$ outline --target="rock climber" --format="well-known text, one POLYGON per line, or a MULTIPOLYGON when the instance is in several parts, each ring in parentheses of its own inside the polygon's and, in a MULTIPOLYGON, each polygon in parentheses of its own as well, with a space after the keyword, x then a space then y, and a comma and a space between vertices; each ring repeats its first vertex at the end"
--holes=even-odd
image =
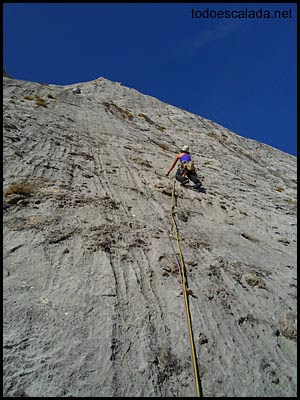
POLYGON ((175 158, 169 170, 164 176, 168 176, 173 169, 179 160, 179 165, 176 174, 176 178, 182 185, 186 185, 190 179, 194 184, 194 188, 199 189, 202 185, 202 184, 195 170, 194 164, 191 158, 189 150, 189 146, 184 145, 181 150, 181 151, 175 158))

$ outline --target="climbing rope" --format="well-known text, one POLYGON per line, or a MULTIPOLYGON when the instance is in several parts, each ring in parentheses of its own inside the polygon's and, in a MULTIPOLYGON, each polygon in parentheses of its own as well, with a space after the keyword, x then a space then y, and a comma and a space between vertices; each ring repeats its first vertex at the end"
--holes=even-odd
POLYGON ((188 328, 189 332, 191 352, 193 364, 193 368, 195 381, 196 393, 199 398, 201 396, 199 375, 198 370, 196 355, 195 347, 194 343, 191 319, 189 306, 186 283, 186 277, 185 272, 184 261, 180 245, 177 227, 174 217, 174 208, 175 186, 176 180, 174 180, 174 185, 173 185, 171 205, 170 212, 171 222, 172 220, 173 229, 176 239, 178 247, 180 259, 181 273, 181 279, 183 291, 188 328))

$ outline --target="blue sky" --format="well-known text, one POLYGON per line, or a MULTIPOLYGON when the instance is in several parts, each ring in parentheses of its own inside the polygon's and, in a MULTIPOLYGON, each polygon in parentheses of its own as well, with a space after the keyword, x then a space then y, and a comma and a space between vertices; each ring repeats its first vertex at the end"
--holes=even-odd
POLYGON ((11 76, 23 80, 61 85, 89 81, 101 76, 107 79, 120 82, 141 92, 214 121, 240 135, 272 146, 293 155, 297 155, 296 96, 297 62, 296 47, 296 3, 198 3, 3 3, 3 49, 4 67, 11 76), (285 18, 249 18, 249 11, 272 16, 273 10, 284 11, 285 18), (248 18, 224 18, 225 10, 230 11, 234 17, 248 9, 248 18), (218 11, 223 11, 223 18, 215 16, 218 11))

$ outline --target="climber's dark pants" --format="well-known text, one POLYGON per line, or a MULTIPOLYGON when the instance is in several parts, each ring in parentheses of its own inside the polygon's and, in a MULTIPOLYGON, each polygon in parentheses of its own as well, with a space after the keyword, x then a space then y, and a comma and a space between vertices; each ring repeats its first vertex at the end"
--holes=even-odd
POLYGON ((188 171, 187 172, 185 176, 183 175, 184 171, 179 167, 177 170, 176 175, 176 179, 181 183, 185 182, 187 177, 188 178, 196 185, 196 184, 200 186, 201 184, 202 186, 202 184, 196 172, 193 173, 188 171), (200 185, 199 184, 200 182, 200 185))

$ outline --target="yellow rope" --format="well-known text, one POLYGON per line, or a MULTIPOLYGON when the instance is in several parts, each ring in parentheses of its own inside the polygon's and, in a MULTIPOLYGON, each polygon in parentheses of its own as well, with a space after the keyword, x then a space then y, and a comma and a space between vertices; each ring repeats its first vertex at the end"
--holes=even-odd
POLYGON ((174 211, 174 201, 175 185, 176 181, 174 179, 174 183, 172 193, 172 197, 170 213, 171 218, 174 232, 175 234, 179 252, 180 257, 181 271, 182 285, 185 304, 185 308, 186 312, 188 326, 190 341, 191 351, 192 357, 195 382, 197 396, 199 397, 201 396, 199 376, 198 371, 196 355, 193 336, 189 306, 187 293, 186 290, 186 281, 183 256, 181 249, 178 235, 178 231, 177 229, 173 211, 174 211))

